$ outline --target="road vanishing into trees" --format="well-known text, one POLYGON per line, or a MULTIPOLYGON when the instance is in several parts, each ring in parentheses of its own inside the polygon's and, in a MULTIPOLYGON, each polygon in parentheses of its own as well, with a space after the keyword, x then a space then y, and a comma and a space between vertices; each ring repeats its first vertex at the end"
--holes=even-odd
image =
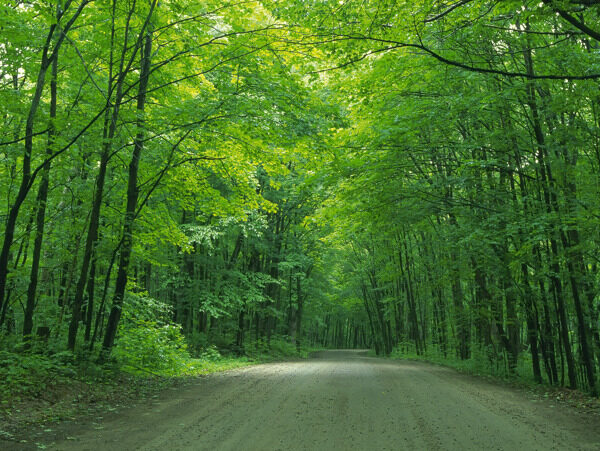
POLYGON ((57 441, 47 448, 65 450, 350 450, 538 450, 600 449, 600 420, 598 416, 536 397, 525 391, 497 385, 479 378, 463 375, 449 369, 419 362, 393 361, 367 357, 365 352, 349 351, 318 352, 311 360, 260 365, 209 376, 192 385, 168 392, 160 398, 115 414, 99 425, 64 425, 64 441, 57 441))

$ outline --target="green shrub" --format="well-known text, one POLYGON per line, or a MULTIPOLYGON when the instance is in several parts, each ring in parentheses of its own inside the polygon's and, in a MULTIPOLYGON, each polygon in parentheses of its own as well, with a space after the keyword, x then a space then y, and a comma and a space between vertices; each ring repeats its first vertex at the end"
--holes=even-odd
POLYGON ((127 292, 124 302, 121 322, 116 343, 111 355, 123 370, 135 374, 149 374, 165 376, 175 376, 184 372, 190 358, 187 348, 186 340, 181 331, 181 327, 172 323, 172 308, 167 304, 156 299, 150 297, 145 293, 137 293, 127 292))
POLYGON ((77 373, 70 361, 64 359, 64 352, 48 356, 36 353, 15 352, 7 350, 0 350, 0 399, 14 399, 18 400, 20 396, 36 395, 44 391, 50 382, 60 377, 69 377, 77 373))
POLYGON ((184 371, 190 358, 185 340, 178 325, 166 324, 160 324, 154 321, 142 320, 130 320, 121 327, 118 340, 113 351, 113 356, 122 366, 124 370, 135 373, 148 373, 158 375, 172 376, 177 375, 184 371))
POLYGON ((212 361, 218 361, 222 359, 222 357, 220 353, 217 348, 213 345, 212 345, 204 349, 200 354, 200 358, 201 360, 212 361))

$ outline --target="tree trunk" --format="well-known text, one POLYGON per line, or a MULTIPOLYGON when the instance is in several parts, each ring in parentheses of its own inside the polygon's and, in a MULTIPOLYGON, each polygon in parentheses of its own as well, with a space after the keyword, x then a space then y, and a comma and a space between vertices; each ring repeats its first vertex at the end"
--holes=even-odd
POLYGON ((112 305, 107 324, 103 344, 103 350, 105 354, 109 354, 113 345, 120 318, 127 281, 127 275, 133 243, 133 226, 137 207, 138 193, 137 178, 138 174, 140 157, 144 146, 145 128, 144 112, 146 100, 147 88, 150 71, 150 62, 152 51, 152 33, 150 29, 146 34, 142 53, 140 77, 137 100, 137 133, 134 145, 134 149, 129 167, 127 195, 127 203, 122 235, 122 241, 119 264, 112 305))
MULTIPOLYGON (((563 292, 562 288, 562 284, 559 278, 560 271, 558 245, 552 231, 550 233, 551 262, 550 265, 551 275, 550 277, 557 300, 557 312, 559 319, 561 331, 561 338, 565 354, 569 379, 569 384, 571 388, 577 388, 577 383, 576 368, 569 337, 569 331, 563 292)), ((530 80, 527 85, 528 97, 528 105, 531 112, 534 135, 538 149, 536 155, 538 160, 544 199, 547 211, 550 215, 555 209, 555 195, 552 191, 552 178, 546 158, 546 145, 538 110, 536 98, 536 92, 533 84, 530 80)), ((526 67, 529 75, 533 75, 533 64, 530 48, 524 52, 526 67)))
MULTIPOLYGON (((37 207, 36 224, 32 264, 27 294, 26 306, 24 311, 23 336, 25 338, 31 335, 33 328, 33 316, 35 307, 42 245, 44 232, 46 207, 48 195, 50 166, 50 160, 43 165, 40 185, 38 189, 37 200, 37 207)), ((46 154, 48 157, 52 156, 56 130, 54 122, 56 117, 57 101, 58 54, 52 62, 50 90, 51 90, 50 113, 50 122, 48 132, 48 138, 46 154)))

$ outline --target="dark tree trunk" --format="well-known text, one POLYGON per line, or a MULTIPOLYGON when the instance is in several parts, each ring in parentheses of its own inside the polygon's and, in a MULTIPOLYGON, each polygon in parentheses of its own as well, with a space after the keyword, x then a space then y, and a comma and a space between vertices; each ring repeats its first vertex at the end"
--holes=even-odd
POLYGON ((96 263, 98 259, 94 258, 91 263, 89 278, 87 285, 88 299, 86 307, 85 330, 84 337, 84 341, 89 344, 90 340, 92 326, 94 309, 95 291, 96 263))
POLYGON ((145 130, 145 124, 144 113, 150 67, 150 60, 152 52, 152 32, 148 31, 145 36, 141 61, 140 79, 137 100, 137 133, 134 148, 129 167, 126 210, 123 228, 119 264, 112 305, 107 324, 103 344, 103 350, 105 354, 109 353, 113 345, 120 318, 128 275, 127 277, 133 243, 133 228, 137 206, 139 192, 137 182, 139 163, 144 144, 145 130))
MULTIPOLYGON (((562 286, 559 276, 560 272, 558 245, 552 230, 550 234, 551 261, 550 266, 551 274, 550 278, 557 301, 557 312, 560 324, 561 339, 566 359, 570 388, 577 388, 576 368, 570 342, 567 317, 562 286)), ((527 86, 528 104, 531 114, 534 133, 538 149, 536 155, 538 160, 545 205, 548 213, 552 214, 556 209, 555 193, 553 191, 553 182, 549 166, 546 160, 546 144, 537 106, 535 85, 530 81, 527 86)), ((524 54, 527 71, 529 75, 534 75, 531 50, 526 50, 524 54)))
MULTIPOLYGON (((29 285, 28 285, 26 305, 24 313, 23 332, 23 336, 27 337, 31 335, 33 328, 33 316, 35 307, 41 254, 44 232, 46 207, 48 195, 50 167, 50 161, 47 161, 42 168, 41 179, 36 201, 37 208, 35 236, 29 285)), ((57 105, 57 87, 58 65, 58 54, 52 62, 50 90, 51 91, 50 112, 50 122, 48 132, 48 138, 46 156, 48 157, 52 156, 56 130, 54 122, 56 117, 57 105)))

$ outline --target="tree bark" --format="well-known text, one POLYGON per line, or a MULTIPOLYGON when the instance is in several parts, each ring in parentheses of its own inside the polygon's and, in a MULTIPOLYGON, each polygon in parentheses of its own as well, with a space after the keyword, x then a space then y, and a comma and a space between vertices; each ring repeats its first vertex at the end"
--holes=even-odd
MULTIPOLYGON (((30 337, 33 329, 33 316, 36 303, 36 298, 41 254, 44 232, 46 207, 48 195, 50 167, 51 163, 47 161, 42 169, 41 180, 37 196, 37 204, 36 225, 30 277, 27 293, 27 297, 23 323, 23 338, 30 337)), ((58 53, 52 62, 50 90, 51 91, 50 112, 50 121, 48 133, 48 138, 46 156, 52 156, 56 130, 55 123, 57 108, 57 87, 58 65, 58 53)))
POLYGON ((139 163, 144 144, 145 130, 145 122, 144 113, 149 75, 152 50, 152 31, 150 30, 146 33, 141 64, 140 79, 137 100, 137 110, 138 114, 137 125, 137 133, 134 145, 134 149, 129 167, 127 198, 127 203, 123 228, 121 250, 115 290, 113 297, 112 307, 110 312, 103 343, 103 350, 107 355, 112 348, 120 319, 127 279, 127 275, 133 243, 133 228, 138 198, 137 178, 139 169, 139 163))

